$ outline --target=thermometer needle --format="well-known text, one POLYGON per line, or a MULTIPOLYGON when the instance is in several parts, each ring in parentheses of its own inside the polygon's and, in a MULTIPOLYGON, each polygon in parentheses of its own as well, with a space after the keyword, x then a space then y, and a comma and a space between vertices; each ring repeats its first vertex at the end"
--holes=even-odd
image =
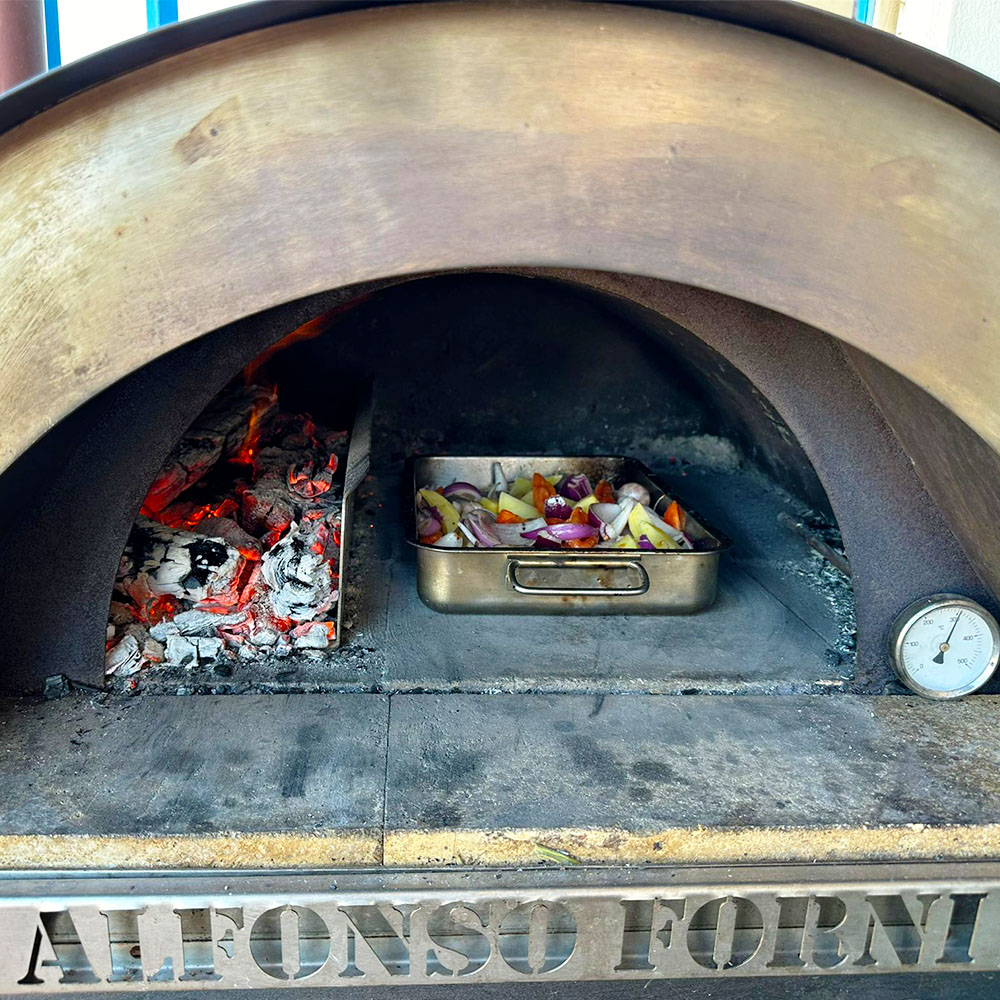
POLYGON ((963 612, 961 610, 956 617, 945 641, 940 645, 938 654, 933 658, 933 662, 940 664, 944 664, 944 654, 950 647, 950 640, 957 625, 957 623, 963 612))

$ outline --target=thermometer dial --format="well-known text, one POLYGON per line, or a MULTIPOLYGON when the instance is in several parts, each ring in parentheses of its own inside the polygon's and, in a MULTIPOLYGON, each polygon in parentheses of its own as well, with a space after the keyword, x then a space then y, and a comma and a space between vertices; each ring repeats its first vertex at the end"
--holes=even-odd
POLYGON ((895 672, 901 681, 914 692, 928 698, 948 699, 961 697, 976 690, 986 683, 995 671, 1000 655, 1000 632, 993 616, 976 602, 956 594, 937 594, 913 603, 900 614, 895 623, 892 635, 892 655, 895 672))

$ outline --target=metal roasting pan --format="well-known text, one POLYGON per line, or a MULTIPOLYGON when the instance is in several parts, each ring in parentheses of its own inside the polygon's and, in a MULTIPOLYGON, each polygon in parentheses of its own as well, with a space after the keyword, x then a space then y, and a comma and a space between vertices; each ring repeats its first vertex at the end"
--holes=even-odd
POLYGON ((693 516, 681 498, 666 493, 643 464, 631 458, 611 456, 553 456, 435 457, 410 458, 404 482, 412 484, 405 539, 416 548, 418 593, 423 602, 436 611, 451 613, 535 614, 639 614, 672 615, 694 614, 711 606, 715 600, 719 557, 728 542, 693 516), (652 508, 661 515, 672 499, 677 499, 688 515, 685 530, 697 546, 696 550, 622 550, 448 549, 422 544, 417 540, 412 498, 418 488, 466 481, 482 486, 492 481, 492 464, 499 461, 508 480, 538 472, 544 476, 583 471, 595 483, 603 477, 617 487, 629 481, 644 484, 650 492, 652 508))

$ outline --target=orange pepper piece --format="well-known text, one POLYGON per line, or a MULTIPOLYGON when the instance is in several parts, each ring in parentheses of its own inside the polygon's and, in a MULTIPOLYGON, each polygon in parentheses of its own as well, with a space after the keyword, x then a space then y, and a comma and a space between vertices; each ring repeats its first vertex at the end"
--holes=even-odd
POLYGON ((574 508, 570 516, 569 521, 570 523, 583 524, 588 524, 589 520, 588 513, 581 508, 574 508))
POLYGON ((432 544, 439 540, 443 535, 443 531, 438 531, 430 535, 423 536, 419 539, 422 544, 432 544))
POLYGON ((606 503, 616 503, 615 495, 610 483, 603 479, 597 483, 594 489, 594 494, 597 498, 599 502, 606 503))
POLYGON ((683 530, 685 521, 685 513, 675 499, 670 504, 664 514, 663 520, 673 527, 678 530, 683 530))
POLYGON ((504 524, 525 523, 525 519, 507 510, 501 510, 497 516, 497 523, 504 524))
POLYGON ((540 514, 544 514, 544 510, 545 500, 556 495, 555 487, 539 473, 534 473, 532 479, 532 492, 534 505, 540 514))
POLYGON ((583 549, 595 547, 598 541, 598 537, 595 535, 588 538, 575 539, 566 541, 562 544, 569 548, 583 549))

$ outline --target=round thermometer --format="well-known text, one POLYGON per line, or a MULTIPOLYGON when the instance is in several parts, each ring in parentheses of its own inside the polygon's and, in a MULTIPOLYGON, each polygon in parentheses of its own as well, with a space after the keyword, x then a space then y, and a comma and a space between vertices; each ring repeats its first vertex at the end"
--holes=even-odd
POLYGON ((901 682, 918 694, 928 698, 943 699, 959 698, 976 690, 986 683, 995 671, 1000 655, 1000 633, 995 619, 986 609, 970 599, 954 594, 937 594, 912 603, 897 617, 892 634, 892 655, 894 668, 901 682))

